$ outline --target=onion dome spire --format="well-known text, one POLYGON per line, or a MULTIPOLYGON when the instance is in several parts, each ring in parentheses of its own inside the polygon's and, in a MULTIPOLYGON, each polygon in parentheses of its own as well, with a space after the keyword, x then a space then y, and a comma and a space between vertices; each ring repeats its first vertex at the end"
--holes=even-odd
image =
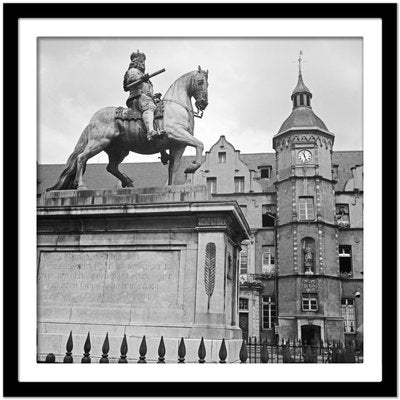
POLYGON ((311 102, 312 94, 310 90, 305 86, 302 75, 301 66, 303 52, 300 50, 298 60, 299 66, 298 81, 296 86, 292 93, 291 98, 293 102, 293 108, 300 107, 311 107, 311 102))

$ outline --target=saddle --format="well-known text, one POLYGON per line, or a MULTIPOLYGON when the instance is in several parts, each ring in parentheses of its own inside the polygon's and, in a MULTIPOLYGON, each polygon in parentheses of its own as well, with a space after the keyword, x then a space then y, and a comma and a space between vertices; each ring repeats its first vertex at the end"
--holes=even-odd
MULTIPOLYGON (((134 100, 132 103, 131 108, 117 107, 115 111, 115 120, 129 121, 133 120, 135 121, 142 120, 142 112, 138 106, 138 102, 134 100)), ((158 120, 163 118, 164 110, 164 101, 159 101, 154 112, 154 120, 158 120)), ((161 121, 157 121, 157 124, 160 124, 161 121)))

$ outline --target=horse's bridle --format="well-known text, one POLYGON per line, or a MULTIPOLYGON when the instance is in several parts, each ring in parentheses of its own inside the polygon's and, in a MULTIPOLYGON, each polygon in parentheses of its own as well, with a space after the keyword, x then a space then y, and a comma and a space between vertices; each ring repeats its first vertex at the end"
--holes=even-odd
MULTIPOLYGON (((199 97, 202 98, 207 99, 207 90, 200 90, 197 85, 195 80, 195 76, 198 72, 202 72, 199 65, 199 70, 197 73, 197 71, 192 74, 190 84, 191 88, 191 92, 193 92, 193 96, 196 100, 197 101, 199 97), (203 95, 205 96, 203 98, 202 94, 203 95)), ((197 113, 194 113, 194 116, 199 117, 197 118, 202 118, 204 111, 205 110, 200 110, 197 106, 197 113)), ((208 75, 208 72, 205 74, 208 75)))
POLYGON ((179 101, 170 99, 163 99, 162 101, 172 102, 177 104, 181 106, 186 109, 189 113, 192 113, 194 117, 201 118, 202 118, 204 111, 199 110, 196 112, 190 109, 183 103, 179 101))
MULTIPOLYGON (((190 93, 193 93, 193 97, 197 100, 198 96, 203 94, 207 95, 207 91, 205 90, 201 90, 197 89, 197 85, 194 82, 195 75, 197 71, 192 74, 192 75, 190 79, 190 93)), ((201 118, 203 117, 204 111, 205 110, 200 110, 197 106, 197 112, 194 111, 188 107, 183 103, 177 100, 167 99, 164 98, 163 101, 166 101, 173 102, 180 105, 184 108, 190 113, 192 113, 194 117, 201 118)))

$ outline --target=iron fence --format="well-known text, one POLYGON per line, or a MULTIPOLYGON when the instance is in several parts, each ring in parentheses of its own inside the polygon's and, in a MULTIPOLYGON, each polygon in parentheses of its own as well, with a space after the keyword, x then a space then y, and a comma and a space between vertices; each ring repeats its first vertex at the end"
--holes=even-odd
POLYGON ((314 341, 310 344, 301 340, 293 339, 283 340, 279 342, 266 341, 262 342, 258 341, 256 337, 247 339, 246 346, 248 357, 247 362, 252 363, 363 363, 363 355, 360 342, 354 341, 345 344, 340 341, 325 342, 321 341, 314 341))
MULTIPOLYGON (((284 340, 280 343, 274 343, 266 341, 262 343, 257 342, 256 338, 250 338, 247 342, 243 340, 238 356, 241 363, 362 363, 362 353, 356 350, 356 344, 349 344, 345 346, 340 342, 307 344, 296 340, 284 340)), ((66 352, 62 363, 91 363, 92 361, 102 363, 110 363, 109 352, 110 346, 107 332, 102 347, 101 357, 91 355, 91 343, 90 332, 88 332, 84 345, 83 356, 73 355, 73 336, 71 330, 66 345, 66 352)), ((143 336, 138 351, 138 356, 130 358, 130 362, 145 363, 149 362, 146 358, 147 352, 146 336, 143 336)), ((120 346, 120 354, 117 363, 128 363, 128 345, 125 333, 120 346)), ((186 351, 185 339, 182 337, 179 342, 176 363, 185 363, 186 351)), ((166 363, 165 357, 166 349, 163 336, 161 336, 158 348, 158 359, 150 362, 166 363)), ((206 348, 203 336, 199 342, 197 363, 206 363, 206 348)), ((219 363, 226 363, 227 353, 225 339, 222 338, 218 354, 219 363)), ((50 352, 44 361, 37 361, 47 363, 56 363, 56 355, 50 352)))
MULTIPOLYGON (((73 336, 71 330, 66 345, 66 353, 61 363, 90 363, 95 360, 101 363, 110 363, 109 353, 110 347, 108 333, 106 335, 102 347, 102 354, 100 358, 90 354, 92 345, 91 342, 90 332, 88 332, 84 345, 84 349, 83 357, 79 356, 73 355, 73 336)), ((166 363, 165 355, 166 349, 163 336, 161 336, 157 352, 159 358, 155 361, 146 359, 147 351, 147 347, 146 336, 143 336, 138 350, 138 356, 129 358, 138 363, 146 363, 151 362, 162 363, 166 363)), ((117 363, 128 363, 128 345, 126 336, 124 333, 120 348, 120 356, 117 363)), ((186 363, 186 347, 184 338, 182 337, 179 342, 177 354, 177 363, 186 363)), ((198 353, 198 363, 206 363, 206 348, 203 336, 199 342, 198 353)), ((227 355, 225 340, 222 338, 218 354, 219 363, 226 363, 227 355)), ((245 340, 243 341, 241 347, 239 356, 241 362, 246 363, 247 359, 247 352, 245 340)), ((48 353, 44 361, 37 360, 38 363, 57 363, 55 353, 48 353)), ((111 362, 115 362, 113 359, 111 362)))

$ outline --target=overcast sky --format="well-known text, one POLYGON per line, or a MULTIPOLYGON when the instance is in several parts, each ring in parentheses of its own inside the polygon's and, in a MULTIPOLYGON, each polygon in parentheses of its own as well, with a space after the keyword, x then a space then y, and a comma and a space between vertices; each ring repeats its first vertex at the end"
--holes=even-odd
MULTIPOLYGON (((297 60, 299 51, 303 51, 302 69, 304 82, 313 94, 312 103, 313 110, 336 136, 334 150, 362 150, 362 39, 299 38, 287 39, 267 38, 241 39, 219 38, 213 39, 127 38, 82 39, 70 38, 43 38, 38 41, 39 62, 38 67, 38 163, 43 164, 64 164, 72 151, 81 133, 94 113, 105 106, 125 106, 127 95, 122 86, 123 76, 129 64, 130 54, 138 49, 147 55, 146 72, 151 73, 164 67, 167 71, 152 79, 155 91, 164 94, 168 88, 177 78, 201 65, 203 69, 209 69, 209 104, 202 119, 195 119, 195 136, 204 143, 205 150, 209 150, 222 134, 242 153, 272 152, 272 138, 291 111, 291 94, 297 82, 298 70, 297 60)), ((156 161, 159 155, 145 156, 131 153, 123 162, 156 161)), ((103 152, 89 162, 108 162, 107 155, 103 152)), ((194 150, 188 147, 185 154, 194 154, 194 150)))

